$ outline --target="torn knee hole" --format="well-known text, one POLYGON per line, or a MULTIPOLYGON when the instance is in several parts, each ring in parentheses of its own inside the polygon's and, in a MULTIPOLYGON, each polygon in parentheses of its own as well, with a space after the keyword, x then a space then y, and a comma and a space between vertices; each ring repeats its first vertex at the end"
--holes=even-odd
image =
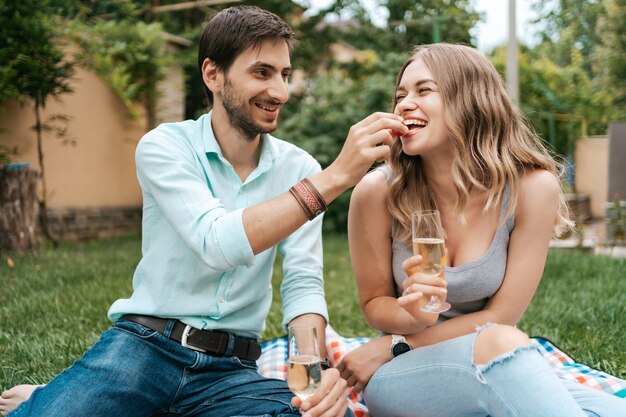
POLYGON ((475 365, 485 365, 496 358, 500 357, 507 354, 513 355, 515 350, 522 347, 531 345, 531 341, 527 335, 514 327, 505 325, 493 325, 479 329, 474 342, 473 357, 475 365))

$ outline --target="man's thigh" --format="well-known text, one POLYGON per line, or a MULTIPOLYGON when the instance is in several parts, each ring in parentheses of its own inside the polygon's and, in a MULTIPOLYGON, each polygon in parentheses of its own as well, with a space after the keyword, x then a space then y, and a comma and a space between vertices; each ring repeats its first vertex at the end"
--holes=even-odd
MULTIPOLYGON (((257 371, 255 362, 231 358, 214 358, 210 366, 212 370, 221 369, 226 377, 219 379, 216 383, 206 382, 197 385, 210 387, 201 394, 204 400, 198 401, 192 398, 190 402, 199 405, 191 410, 186 410, 181 414, 186 417, 233 416, 261 417, 272 416, 301 416, 299 410, 291 405, 291 400, 294 395, 288 388, 286 381, 282 380, 262 377, 257 371)), ((353 417, 352 413, 348 410, 345 417, 353 417)), ((201 373, 197 377, 202 378, 201 373)))
POLYGON ((45 386, 34 391, 30 399, 21 405, 10 416, 15 417, 28 416, 71 417, 127 416, 134 417, 152 414, 166 406, 175 394, 180 378, 180 372, 163 358, 166 352, 162 349, 167 340, 158 333, 130 322, 118 322, 102 334, 98 342, 70 367, 66 369, 45 386))
POLYGON ((292 406, 290 402, 293 395, 288 388, 285 381, 266 378, 257 373, 256 362, 238 359, 234 357, 206 357, 197 364, 187 373, 176 400, 176 408, 172 410, 186 417, 217 416, 291 416, 300 415, 297 409, 292 406))

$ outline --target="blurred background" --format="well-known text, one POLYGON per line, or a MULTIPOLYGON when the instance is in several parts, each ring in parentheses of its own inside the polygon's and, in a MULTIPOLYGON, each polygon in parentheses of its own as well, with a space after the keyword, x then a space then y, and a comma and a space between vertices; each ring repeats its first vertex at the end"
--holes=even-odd
MULTIPOLYGON (((1 225, 0 247, 21 250, 36 246, 38 236, 77 240, 121 234, 139 226, 141 219, 141 195, 135 176, 134 149, 142 134, 159 123, 195 118, 207 111, 196 63, 197 45, 203 23, 223 8, 237 4, 254 4, 278 14, 296 30, 300 42, 292 57, 291 99, 282 114, 282 121, 275 135, 301 146, 325 166, 336 156, 351 125, 374 111, 389 111, 396 73, 414 44, 437 42, 459 42, 475 46, 485 53, 505 78, 507 57, 515 63, 517 81, 514 86, 518 104, 546 143, 565 163, 563 186, 577 218, 582 222, 614 216, 605 239, 623 243, 626 146, 626 2, 622 0, 518 0, 515 37, 509 31, 511 0, 331 0, 185 1, 159 0, 0 0, 0 163, 1 225)), ((327 231, 345 231, 349 194, 345 194, 328 210, 324 226, 327 231)))

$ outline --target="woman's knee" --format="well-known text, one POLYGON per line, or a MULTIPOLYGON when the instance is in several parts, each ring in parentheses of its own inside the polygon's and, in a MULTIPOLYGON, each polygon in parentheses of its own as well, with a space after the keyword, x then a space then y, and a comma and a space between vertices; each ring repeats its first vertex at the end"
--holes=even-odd
POLYGON ((499 356, 512 351, 519 347, 530 345, 532 340, 523 332, 512 326, 495 324, 480 331, 476 337, 474 344, 474 362, 479 365, 486 364, 495 358, 499 356))

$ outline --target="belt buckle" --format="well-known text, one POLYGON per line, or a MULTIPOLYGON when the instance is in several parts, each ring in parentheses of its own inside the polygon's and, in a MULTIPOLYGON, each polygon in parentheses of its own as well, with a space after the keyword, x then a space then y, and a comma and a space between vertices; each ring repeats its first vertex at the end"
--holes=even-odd
POLYGON ((187 339, 190 331, 191 331, 192 327, 188 325, 187 324, 183 331, 181 338, 181 342, 180 342, 182 346, 190 349, 204 353, 208 352, 205 349, 194 346, 187 343, 187 339))

